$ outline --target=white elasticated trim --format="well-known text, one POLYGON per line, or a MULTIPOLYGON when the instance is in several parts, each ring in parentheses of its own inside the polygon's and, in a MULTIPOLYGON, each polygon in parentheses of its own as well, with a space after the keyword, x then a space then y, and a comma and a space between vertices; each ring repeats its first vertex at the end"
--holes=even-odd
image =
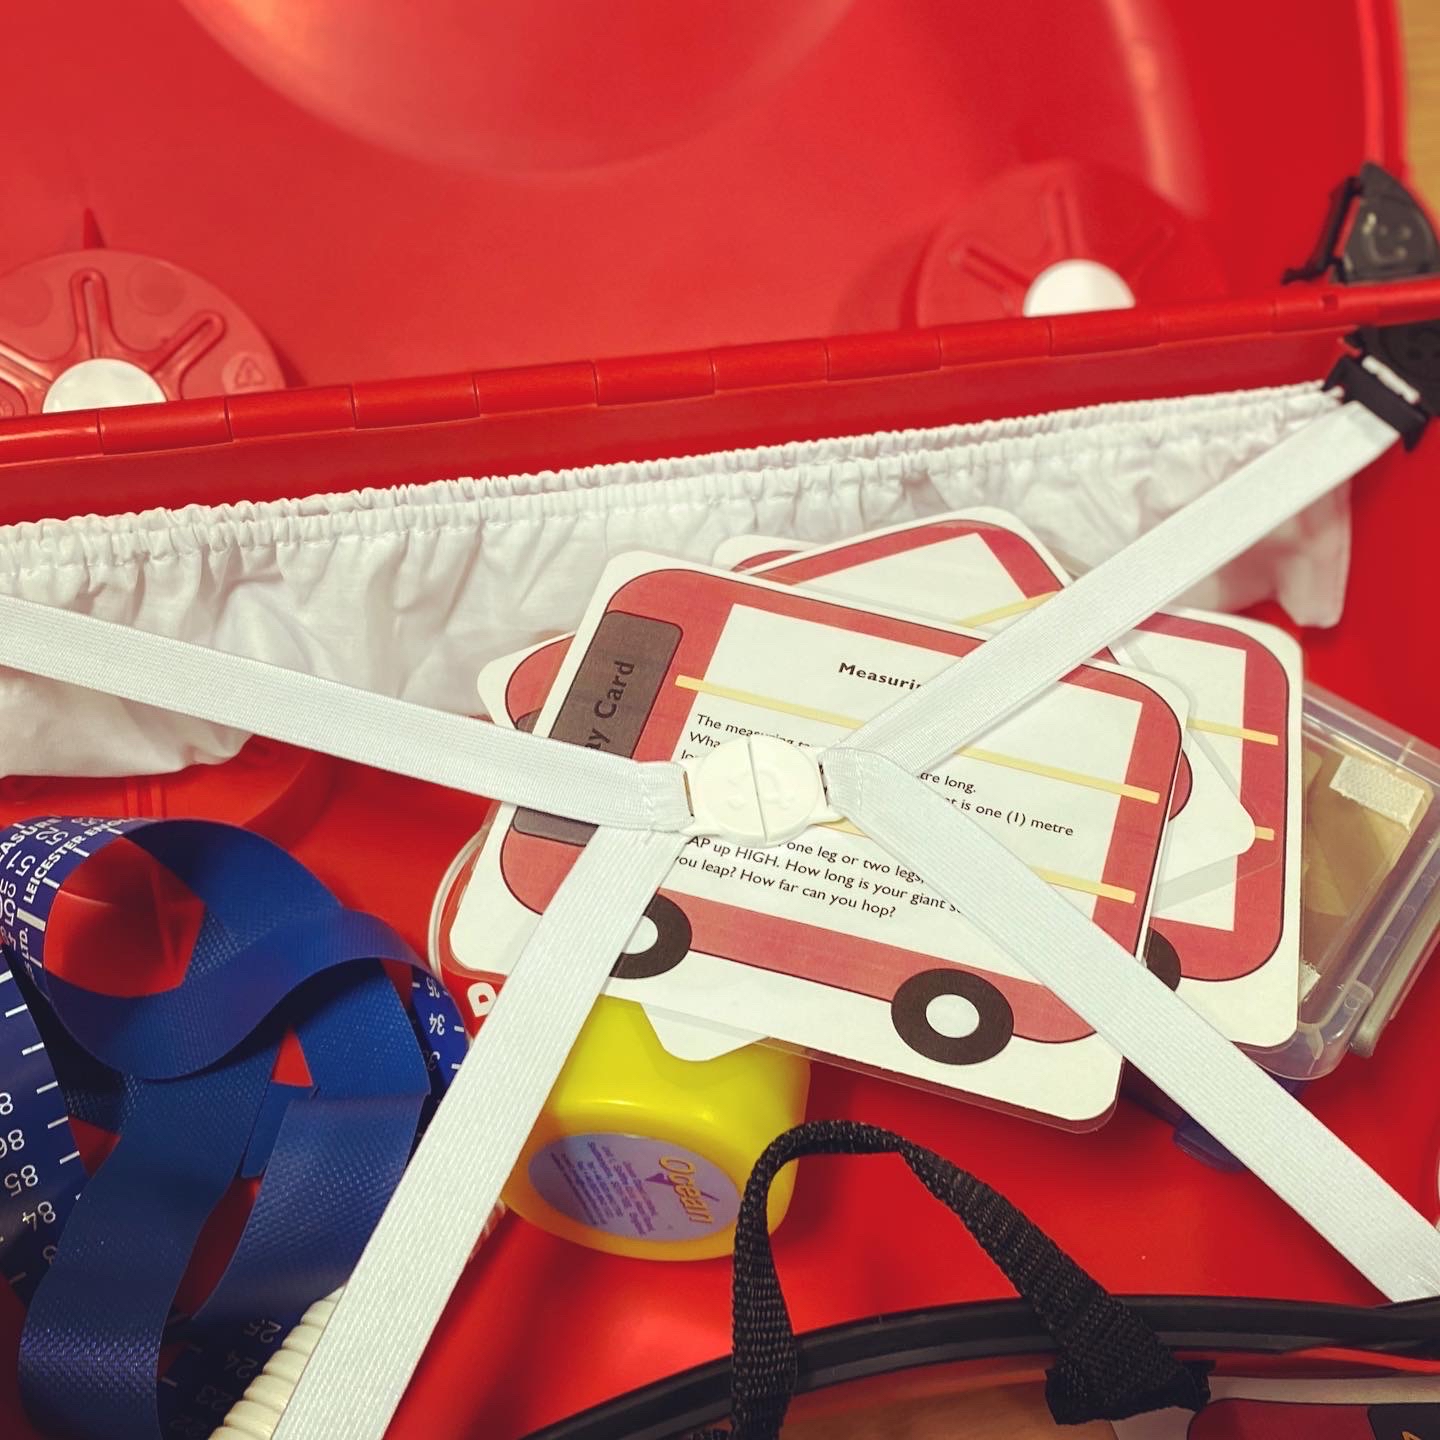
MULTIPOLYGON (((1087 569, 1335 403, 1312 384, 1282 389, 1110 405, 984 424, 870 435, 637 463, 314 496, 303 499, 41 522, 0 529, 0 591, 302 670, 433 707, 461 712, 473 706, 473 675, 487 659, 573 624, 607 559, 637 547, 703 561, 725 537, 759 531, 816 544, 947 509, 985 503, 1014 511, 1077 569, 1087 569)), ((0 774, 153 773, 233 754, 244 736, 199 722, 13 675, 0 675, 0 774)), ((1332 623, 1338 615, 1349 548, 1344 497, 1297 520, 1195 598, 1213 606, 1240 606, 1276 593, 1306 623, 1332 623)))

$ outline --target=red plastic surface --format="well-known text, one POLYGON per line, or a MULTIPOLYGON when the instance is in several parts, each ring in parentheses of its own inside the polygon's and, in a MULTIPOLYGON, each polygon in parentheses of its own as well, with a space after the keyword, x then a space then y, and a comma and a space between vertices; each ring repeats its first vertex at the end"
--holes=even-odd
POLYGON ((13 142, 0 181, 0 273, 80 245, 89 209, 108 245, 185 266, 232 297, 278 350, 292 384, 371 380, 598 356, 664 353, 773 339, 974 320, 1010 313, 1038 268, 1072 251, 1117 265, 1147 303, 1262 290, 1310 252, 1332 187, 1367 159, 1403 168, 1397 54, 1390 0, 1096 0, 975 6, 944 0, 790 0, 782 6, 676 6, 665 0, 609 0, 602 16, 560 0, 301 0, 260 6, 245 0, 77 0, 8 7, 0 53, 0 126, 13 142), (975 247, 1007 273, 998 286, 973 280, 975 247), (934 270, 959 248, 958 285, 934 270))
POLYGON ((1099 262, 1123 279, 1138 303, 1205 299, 1226 291, 1226 272, 1203 228, 1148 187, 1113 169, 1066 158, 1012 168, 976 191, 936 235, 920 268, 915 309, 921 324, 964 316, 1019 314, 1032 280, 1051 266, 1079 256, 1099 262))
MULTIPOLYGON (((1269 293, 1281 269, 1309 253, 1329 189, 1367 157, 1403 170, 1395 23, 1387 0, 1217 0, 1205 6, 1147 0, 971 7, 940 0, 815 0, 717 31, 709 10, 616 0, 599 30, 541 3, 242 5, 173 0, 86 1, 7 14, 0 56, 0 115, 23 141, 1 179, 0 272, 78 244, 87 205, 112 245, 182 262, 234 296, 281 352, 289 381, 326 387, 132 415, 72 415, 0 423, 0 522, 538 468, 1016 414, 1102 401, 1318 378, 1353 324, 1440 313, 1440 283, 1269 293), (977 196, 1010 194, 1059 157, 1062 194, 1143 193, 1129 275, 1151 307, 1129 314, 1016 320, 1016 285, 921 285, 926 262, 976 238, 977 196), (926 321, 928 333, 762 344, 771 337, 888 329, 926 321), (1143 276, 1176 254, 1193 257, 1151 293, 1143 276), (393 57, 405 83, 376 87, 375 56, 393 57), (656 356, 574 363, 573 355, 656 356)), ((1249 1177, 1207 1170, 1177 1152, 1163 1123, 1128 1102, 1098 1135, 1070 1136, 844 1071, 818 1072, 810 1112, 887 1123, 977 1169, 1116 1289, 1374 1299, 1363 1282, 1249 1177)), ((728 1266, 658 1267, 582 1251, 510 1222, 466 1273, 394 1430, 399 1437, 512 1436, 726 1349, 728 1266)), ((811 1162, 777 1247, 797 1323, 807 1328, 890 1309, 1002 1294, 1002 1283, 940 1208, 887 1161, 811 1162)), ((1396 618, 1431 613, 1438 440, 1389 458, 1357 485, 1354 576, 1345 623, 1306 640, 1313 677, 1432 740, 1440 740, 1440 697, 1416 681, 1412 629, 1396 618)), ((281 804, 268 823, 346 899, 390 917, 417 946, 446 863, 482 820, 484 803, 341 765, 304 804, 281 804)), ((1318 1113, 1416 1203, 1431 1203, 1440 971, 1431 968, 1371 1062, 1350 1062, 1310 1092, 1318 1113)), ((1000 259, 1020 271, 1077 244, 1120 258, 1136 208, 1106 203, 1090 227, 1058 222, 1021 257, 1011 236, 1000 259)), ((227 771, 184 779, 184 808, 204 812, 256 784, 227 771)), ((18 1415, 11 1364, 0 1364, 0 1418, 18 1415)), ((162 803, 126 792, 117 807, 162 803)))
POLYGON ((1316 379, 1334 358, 1336 332, 1366 324, 1403 322, 1435 315, 1440 286, 1431 280, 1347 289, 1299 287, 1258 296, 1094 314, 999 320, 927 331, 770 343, 697 354, 558 364, 482 373, 226 398, 227 442, 211 402, 119 412, 42 416, 0 424, 0 524, 37 519, 57 513, 279 498, 318 491, 425 482, 447 476, 521 472, 862 431, 979 420, 1073 405, 1316 379))

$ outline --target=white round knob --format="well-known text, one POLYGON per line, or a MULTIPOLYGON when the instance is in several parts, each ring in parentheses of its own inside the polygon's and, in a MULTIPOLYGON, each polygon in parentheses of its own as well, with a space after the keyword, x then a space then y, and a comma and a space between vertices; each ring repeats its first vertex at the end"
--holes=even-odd
POLYGON ((64 370, 52 383, 43 402, 42 410, 48 413, 164 402, 165 396, 159 384, 148 372, 131 362, 116 358, 100 357, 80 361, 64 370))
POLYGON ((1022 311, 1025 316, 1056 315, 1133 308, 1136 303, 1134 295, 1124 278, 1108 266, 1089 259, 1072 258, 1057 262, 1043 270, 1031 284, 1023 301, 1022 311))

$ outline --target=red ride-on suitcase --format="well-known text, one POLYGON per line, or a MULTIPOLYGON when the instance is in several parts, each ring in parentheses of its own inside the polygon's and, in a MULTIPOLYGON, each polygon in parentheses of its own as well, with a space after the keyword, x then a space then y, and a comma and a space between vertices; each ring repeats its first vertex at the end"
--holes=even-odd
MULTIPOLYGON (((999 17, 945 4, 809 3, 728 27, 629 0, 602 26, 563 7, 489 6, 433 27, 384 6, 305 5, 313 29, 221 0, 144 0, 7 16, 0 105, 23 144, 0 182, 0 521, 10 524, 504 475, 1320 380, 1354 328, 1440 317, 1440 279, 1279 281, 1313 251, 1334 188, 1370 160, 1404 176, 1395 19, 1387 3, 1011 6, 999 17), (105 343, 156 381, 165 402, 115 410, 45 411, 56 376, 105 343), (1067 296, 1136 304, 1095 313, 1022 314, 1048 271, 1067 296), (521 78, 497 58, 529 36, 521 78), (382 64, 413 78, 392 94, 382 64), (447 51, 484 60, 460 74, 447 51)), ((809 1113, 880 1123, 976 1168, 1117 1292, 1244 1295, 1371 1303, 1367 1286, 1254 1180, 1198 1165, 1174 1146, 1169 1126, 1127 1101, 1100 1132, 1072 1136, 838 1069, 817 1067, 809 1113)), ((729 1267, 716 1260, 659 1272, 508 1224, 469 1268, 396 1422, 397 1436, 520 1435, 727 1351, 729 1267)), ((485 804, 328 761, 248 750, 229 764, 159 781, 4 780, 5 816, 106 806, 136 813, 202 812, 257 826, 293 850, 344 898, 389 917, 423 951, 431 900, 451 859, 484 820, 485 804)), ((1002 1281, 919 1190, 889 1186, 871 1167, 815 1159, 776 1244, 797 1327, 1005 1293, 1002 1281)), ((1304 635, 1310 677, 1428 739, 1440 742, 1440 702, 1423 679, 1436 501, 1432 451, 1386 458, 1355 487, 1351 583, 1341 624, 1304 635)), ((1306 1097, 1317 1114, 1418 1206, 1434 1206, 1437 980, 1424 977, 1373 1061, 1348 1063, 1306 1097)), ((10 1363, 0 1366, 0 1416, 22 1427, 10 1363)), ((8 1354, 20 1310, 0 1298, 8 1354)))

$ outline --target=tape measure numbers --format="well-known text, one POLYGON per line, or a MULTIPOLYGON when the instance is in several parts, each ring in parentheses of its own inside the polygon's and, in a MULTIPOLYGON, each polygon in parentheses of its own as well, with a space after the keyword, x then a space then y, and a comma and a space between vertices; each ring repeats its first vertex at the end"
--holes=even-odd
MULTIPOLYGON (((206 1160, 222 1192, 239 1177, 264 1175, 246 1229, 221 1281, 195 1316, 170 1313, 167 1293, 156 1332, 133 1339, 134 1370, 144 1372, 146 1350, 184 1341, 149 1398, 131 1393, 109 1413, 95 1406, 94 1354, 56 1352, 52 1322, 38 1339, 29 1324, 21 1349, 26 1403, 39 1421, 99 1436, 152 1435, 204 1440, 312 1302, 342 1280, 407 1160, 416 1131, 459 1067, 468 1044, 458 1012, 444 990, 384 923, 345 909, 299 863, 257 835, 203 822, 51 818, 0 828, 0 1273, 33 1314, 46 1313, 55 1289, 37 1294, 66 1248, 67 1226, 81 1249, 103 1231, 106 1203, 119 1232, 167 1222, 166 1193, 140 1198, 144 1214, 115 1212, 115 1183, 96 1187, 95 1213, 77 1216, 89 1186, 73 1117, 118 1132, 119 1171, 134 1164, 156 1098, 176 1104, 181 1122, 160 1131, 169 1145, 202 1149, 228 1127, 231 1150, 206 1160), (199 900, 205 913, 179 985, 156 995, 100 994, 46 967, 46 945, 59 902, 93 906, 93 888, 70 884, 79 869, 121 841, 141 847, 199 900), (314 1084, 296 1086, 273 1078, 280 1035, 294 1026, 314 1084), (180 1101, 202 1077, 217 1106, 211 1125, 180 1101), (382 958, 411 966, 406 1007, 377 963, 382 958), (335 1207, 304 1194, 310 1184, 342 1188, 335 1207), (294 1218, 319 1207, 308 1241, 294 1218), (303 1270, 312 1261, 319 1290, 305 1293, 303 1270), (232 1115, 225 1102, 232 1093, 244 1113, 232 1115), (226 1074, 251 1076, 227 1090, 226 1074), (363 1233, 332 1237, 333 1225, 363 1233)), ((86 1273, 60 1264, 54 1282, 84 1292, 86 1273)), ((131 1257, 138 1303, 147 1278, 143 1257, 131 1257)), ((76 927, 56 924, 71 944, 76 927)))

